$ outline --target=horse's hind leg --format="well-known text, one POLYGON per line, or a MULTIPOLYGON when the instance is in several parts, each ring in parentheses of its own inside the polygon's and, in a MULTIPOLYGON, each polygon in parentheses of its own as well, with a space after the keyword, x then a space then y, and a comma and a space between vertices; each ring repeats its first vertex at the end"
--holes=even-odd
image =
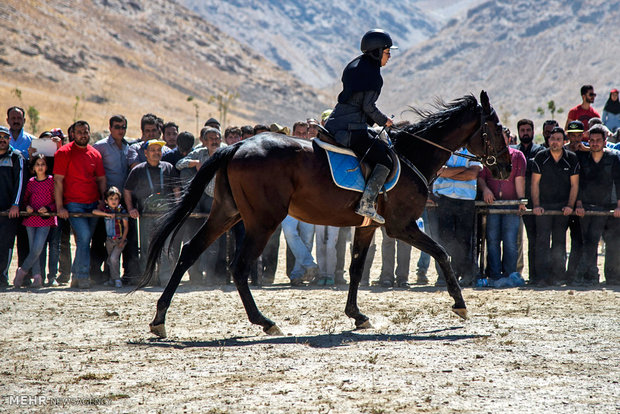
POLYGON ((259 310, 254 300, 248 285, 248 277, 251 266, 261 253, 274 230, 276 226, 271 229, 266 229, 262 228, 259 230, 246 228, 246 233, 240 249, 237 253, 233 263, 233 275, 234 281, 250 322, 259 325, 263 327, 263 331, 270 335, 282 335, 282 332, 274 322, 264 316, 259 310))
POLYGON ((345 314, 355 320, 356 328, 363 329, 372 327, 367 316, 361 313, 357 304, 357 297, 359 284, 361 280, 364 265, 369 247, 373 237, 376 227, 356 227, 352 248, 352 258, 350 268, 350 280, 348 296, 345 310, 345 314))
POLYGON ((180 256, 175 267, 168 283, 157 303, 157 308, 156 315, 150 326, 151 332, 160 337, 166 337, 165 324, 165 317, 172 298, 184 274, 207 248, 222 234, 240 220, 240 216, 238 213, 232 216, 228 215, 218 214, 223 209, 213 210, 211 215, 191 240, 183 245, 180 256))
POLYGON ((408 243, 422 251, 426 252, 434 258, 441 268, 445 277, 448 292, 455 302, 452 310, 463 319, 467 319, 467 311, 460 287, 455 274, 450 264, 449 257, 445 249, 426 234, 419 229, 415 222, 405 228, 405 232, 396 234, 390 234, 391 237, 395 237, 408 243))

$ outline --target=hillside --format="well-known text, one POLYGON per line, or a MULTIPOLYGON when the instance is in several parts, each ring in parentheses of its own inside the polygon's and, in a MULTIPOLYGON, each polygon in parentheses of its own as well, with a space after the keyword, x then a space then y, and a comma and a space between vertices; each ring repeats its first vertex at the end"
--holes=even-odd
POLYGON ((552 100, 565 111, 555 116, 563 126, 567 110, 581 102, 579 89, 582 84, 593 84, 598 95, 594 105, 600 113, 611 88, 619 86, 617 62, 620 51, 620 43, 616 41, 620 35, 620 0, 567 1, 551 0, 532 1, 518 0, 514 1, 490 1, 471 9, 464 18, 452 22, 432 38, 392 60, 386 69, 384 93, 379 103, 397 115, 409 105, 422 105, 432 101, 435 96, 451 99, 470 92, 477 94, 483 88, 487 90, 503 121, 512 129, 519 118, 529 117, 539 121, 550 116, 548 110, 542 118, 535 111, 540 106, 546 107, 547 101, 552 100))
POLYGON ((386 0, 368 0, 333 2, 314 0, 295 0, 284 2, 273 0, 249 0, 235 1, 203 0, 179 0, 229 35, 248 45, 282 68, 290 71, 304 82, 319 87, 329 87, 339 80, 343 66, 357 54, 361 37, 367 30, 377 27, 387 29, 401 48, 405 49, 428 38, 438 31, 453 15, 458 14, 469 5, 476 4, 481 0, 436 1, 386 0))
POLYGON ((140 115, 151 111, 169 120, 175 120, 182 128, 195 132, 197 107, 201 126, 204 120, 219 113, 212 97, 228 93, 239 95, 232 103, 228 117, 230 122, 279 122, 291 125, 295 120, 318 114, 325 106, 319 93, 268 61, 246 46, 242 45, 179 4, 164 0, 86 0, 80 2, 7 0, 0 4, 3 23, 0 27, 0 97, 5 107, 15 104, 36 107, 41 114, 40 129, 67 125, 76 117, 90 120, 94 129, 105 129, 109 115, 119 112, 129 116, 129 135, 137 136, 140 115), (188 96, 196 97, 191 103, 187 101, 188 96))

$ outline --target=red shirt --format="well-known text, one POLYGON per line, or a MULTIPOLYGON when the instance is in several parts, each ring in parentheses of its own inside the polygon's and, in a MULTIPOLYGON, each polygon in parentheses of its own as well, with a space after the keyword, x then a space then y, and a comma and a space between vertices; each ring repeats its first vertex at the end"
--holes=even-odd
POLYGON ((516 191, 515 178, 521 176, 521 177, 525 176, 526 168, 527 163, 524 154, 520 151, 514 148, 508 147, 511 158, 512 167, 511 174, 507 180, 498 180, 493 178, 488 168, 484 168, 480 173, 480 177, 485 181, 487 185, 494 195, 497 200, 514 200, 518 199, 516 191))
POLYGON ((63 203, 73 202, 87 204, 95 202, 100 199, 100 193, 96 178, 105 176, 102 158, 99 152, 90 145, 85 148, 80 147, 71 142, 58 149, 54 157, 54 174, 64 176, 64 184, 63 203))
POLYGON ((588 131, 588 122, 590 118, 596 117, 600 118, 600 114, 595 110, 594 110, 592 106, 587 110, 583 109, 581 105, 579 105, 569 110, 568 116, 568 120, 572 121, 573 120, 577 120, 582 122, 584 126, 584 131, 588 131))

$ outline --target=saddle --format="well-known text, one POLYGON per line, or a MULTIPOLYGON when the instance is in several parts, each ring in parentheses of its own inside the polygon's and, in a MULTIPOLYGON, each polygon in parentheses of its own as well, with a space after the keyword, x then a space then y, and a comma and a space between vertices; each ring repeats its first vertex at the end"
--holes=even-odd
MULTIPOLYGON (((337 143, 331 134, 323 127, 319 125, 319 133, 318 137, 312 139, 312 143, 315 153, 320 148, 325 151, 330 169, 332 178, 335 185, 344 189, 359 192, 363 192, 365 187, 366 181, 373 169, 365 162, 360 163, 353 151, 337 143)), ((388 148, 388 154, 393 162, 391 171, 380 193, 390 191, 397 183, 400 176, 400 161, 396 153, 390 148, 388 148)))

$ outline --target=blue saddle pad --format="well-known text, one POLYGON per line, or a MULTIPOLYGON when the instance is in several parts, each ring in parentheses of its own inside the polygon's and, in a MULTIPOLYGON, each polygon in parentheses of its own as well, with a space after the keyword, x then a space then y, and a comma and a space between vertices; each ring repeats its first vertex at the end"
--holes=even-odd
MULTIPOLYGON (((357 158, 354 156, 333 152, 326 149, 327 158, 330 168, 333 181, 339 187, 345 189, 359 192, 363 192, 365 185, 365 181, 357 158)), ((396 167, 397 170, 392 179, 385 183, 384 188, 387 191, 391 190, 397 183, 400 175, 400 160, 397 160, 396 167)))

